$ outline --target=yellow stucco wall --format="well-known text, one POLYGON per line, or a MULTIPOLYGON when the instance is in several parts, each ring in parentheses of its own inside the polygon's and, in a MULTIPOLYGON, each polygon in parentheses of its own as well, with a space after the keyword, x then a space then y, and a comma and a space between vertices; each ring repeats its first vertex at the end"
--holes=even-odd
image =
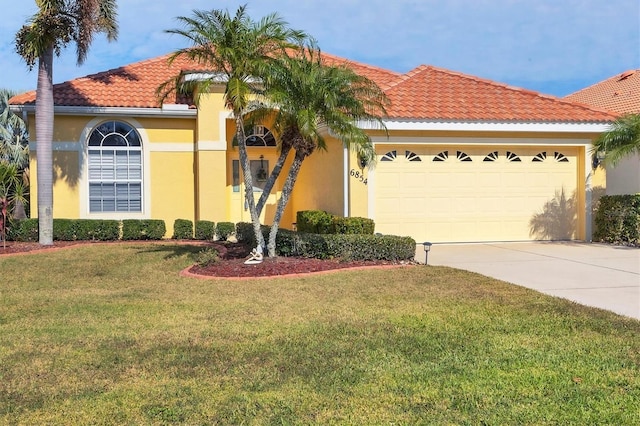
POLYGON ((165 220, 169 238, 172 234, 174 222, 177 218, 195 220, 195 183, 193 174, 184 172, 193 169, 194 158, 193 153, 159 152, 151 152, 151 171, 150 176, 152 184, 150 193, 152 218, 165 220))
POLYGON ((344 210, 344 171, 343 162, 344 150, 341 142, 331 138, 327 138, 327 151, 318 150, 305 159, 302 165, 298 179, 292 195, 292 219, 298 211, 314 209, 326 211, 335 215, 343 216, 344 210))
POLYGON ((199 151, 197 155, 197 203, 199 208, 196 214, 197 219, 217 222, 224 221, 230 221, 228 204, 226 190, 227 186, 226 151, 199 151))

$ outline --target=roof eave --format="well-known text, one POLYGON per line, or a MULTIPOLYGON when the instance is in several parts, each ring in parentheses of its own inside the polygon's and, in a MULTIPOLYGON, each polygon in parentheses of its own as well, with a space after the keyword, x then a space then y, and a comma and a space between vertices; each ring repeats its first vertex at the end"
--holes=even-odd
MULTIPOLYGON (((601 121, 545 121, 541 122, 527 121, 475 121, 413 120, 388 118, 383 120, 387 130, 406 131, 478 131, 507 132, 533 132, 600 133, 608 130, 611 122, 601 121)), ((360 127, 364 129, 373 130, 377 128, 370 123, 361 122, 360 127)))
MULTIPOLYGON (((175 118, 195 118, 197 115, 197 109, 189 109, 188 105, 179 104, 173 105, 165 105, 161 108, 122 107, 98 107, 76 106, 54 106, 54 114, 59 115, 93 116, 100 115, 138 117, 152 117, 175 118)), ((11 110, 16 113, 29 112, 27 113, 35 112, 35 104, 27 104, 23 105, 11 105, 11 110)))

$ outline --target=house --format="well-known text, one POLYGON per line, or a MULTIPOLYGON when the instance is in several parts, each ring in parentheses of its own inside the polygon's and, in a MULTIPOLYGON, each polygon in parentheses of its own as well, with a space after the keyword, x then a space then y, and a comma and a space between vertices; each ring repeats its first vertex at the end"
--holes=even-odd
MULTIPOLYGON (((432 66, 422 66, 403 74, 325 54, 322 60, 332 64, 346 64, 381 85, 392 102, 385 121, 388 132, 368 128, 377 153, 376 164, 366 167, 337 140, 329 139, 327 151, 314 153, 304 164, 281 225, 289 229, 299 210, 320 209, 339 215, 373 218, 379 233, 411 236, 418 241, 449 242, 512 241, 539 239, 591 239, 591 194, 600 179, 591 167, 590 143, 615 117, 609 113, 561 99, 432 66)), ((246 207, 237 150, 232 142, 236 130, 229 111, 224 108, 222 87, 210 91, 196 108, 189 98, 175 97, 160 105, 155 93, 160 83, 181 72, 187 75, 208 71, 182 58, 169 65, 166 56, 162 56, 55 85, 54 184, 54 218, 164 218, 170 231, 175 218, 216 221, 251 221, 246 207)), ((275 138, 266 124, 249 129, 248 150, 257 192, 278 157, 275 138)), ((35 91, 11 98, 12 107, 27 117, 33 136, 35 91)), ((270 223, 284 180, 282 175, 263 213, 263 223, 270 223)), ((37 141, 31 141, 32 152, 37 151, 37 141)), ((38 168, 33 155, 32 170, 38 168)), ((31 192, 36 201, 36 185, 31 192)))
MULTIPOLYGON (((640 70, 629 70, 564 97, 568 101, 577 102, 600 109, 611 111, 619 115, 628 114, 640 114, 640 70)), ((634 155, 620 161, 615 167, 607 166, 606 178, 607 182, 606 195, 616 195, 640 193, 640 155, 634 155)))

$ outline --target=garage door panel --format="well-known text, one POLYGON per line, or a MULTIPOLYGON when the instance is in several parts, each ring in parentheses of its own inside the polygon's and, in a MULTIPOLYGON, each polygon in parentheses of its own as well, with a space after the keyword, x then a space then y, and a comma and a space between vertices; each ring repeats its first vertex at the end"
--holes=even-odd
MULTIPOLYGON (((533 147, 513 149, 509 158, 504 148, 487 146, 483 147, 467 147, 459 150, 441 147, 423 147, 407 149, 420 156, 422 161, 409 162, 402 154, 406 151, 398 149, 398 157, 392 162, 379 162, 376 171, 375 219, 377 232, 412 236, 418 240, 441 242, 528 240, 553 237, 533 230, 534 219, 540 223, 557 212, 548 211, 563 190, 567 198, 574 197, 578 185, 577 148, 563 148, 561 158, 569 159, 561 162, 553 154, 557 149, 542 149, 533 147), (438 154, 448 150, 448 158, 438 154), (432 161, 438 156, 445 161, 432 161), (459 161, 468 157, 473 161, 459 161)), ((564 215, 576 215, 575 203, 565 202, 564 215)), ((575 221, 569 233, 575 235, 575 221)))

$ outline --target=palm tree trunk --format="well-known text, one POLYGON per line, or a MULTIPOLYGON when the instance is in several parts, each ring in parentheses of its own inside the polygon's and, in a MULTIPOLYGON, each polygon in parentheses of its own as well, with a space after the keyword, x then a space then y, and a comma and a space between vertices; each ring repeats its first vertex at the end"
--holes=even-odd
POLYGON ((281 172, 287 157, 291 149, 291 146, 287 145, 286 146, 282 146, 280 154, 278 159, 266 183, 257 205, 257 211, 258 217, 261 213, 271 192, 281 172))
POLYGON ((36 97, 36 128, 37 188, 39 239, 40 245, 53 245, 53 175, 52 144, 54 120, 54 109, 52 77, 53 73, 53 47, 49 47, 39 58, 36 97))
POLYGON ((291 195, 294 185, 296 181, 303 161, 305 157, 303 154, 296 152, 294 159, 283 187, 281 197, 278 202, 273 222, 270 230, 268 246, 267 245, 269 257, 275 257, 276 239, 280 221, 291 195))
POLYGON ((236 116, 237 135, 238 143, 240 164, 243 170, 243 174, 245 187, 245 200, 248 206, 254 231, 254 233, 258 247, 264 248, 265 245, 264 238, 261 231, 261 225, 259 216, 257 212, 254 196, 252 179, 250 165, 246 148, 246 136, 244 132, 244 124, 241 113, 237 113, 236 116))

